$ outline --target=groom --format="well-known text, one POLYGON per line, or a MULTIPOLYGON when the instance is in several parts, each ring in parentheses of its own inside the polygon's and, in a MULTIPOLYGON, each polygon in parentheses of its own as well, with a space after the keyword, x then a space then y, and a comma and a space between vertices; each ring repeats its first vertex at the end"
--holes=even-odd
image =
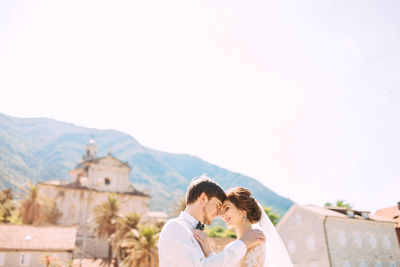
POLYGON ((197 240, 194 238, 192 230, 205 228, 203 224, 210 224, 219 211, 225 199, 225 193, 219 185, 207 176, 203 175, 198 179, 192 181, 188 188, 186 195, 186 210, 182 211, 179 217, 169 220, 162 229, 158 244, 159 254, 159 267, 203 267, 210 266, 214 267, 235 266, 246 253, 248 249, 265 242, 265 237, 261 231, 257 230, 251 230, 244 235, 241 239, 233 242, 226 246, 223 252, 206 257, 203 252, 197 240))

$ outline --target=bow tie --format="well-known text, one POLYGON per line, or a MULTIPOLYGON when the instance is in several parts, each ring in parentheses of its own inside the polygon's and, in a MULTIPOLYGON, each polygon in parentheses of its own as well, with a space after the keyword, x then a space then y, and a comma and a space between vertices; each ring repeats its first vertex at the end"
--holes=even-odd
POLYGON ((203 232, 204 228, 204 224, 202 224, 199 222, 196 227, 196 229, 202 230, 203 232))

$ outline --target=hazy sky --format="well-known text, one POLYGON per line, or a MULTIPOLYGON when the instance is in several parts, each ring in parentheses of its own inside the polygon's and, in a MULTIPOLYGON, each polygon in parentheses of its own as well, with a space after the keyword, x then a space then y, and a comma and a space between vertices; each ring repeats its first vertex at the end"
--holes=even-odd
POLYGON ((299 203, 319 205, 342 198, 359 208, 372 211, 396 204, 400 199, 400 48, 400 1, 186 1, 150 1, 4 1, 0 5, 0 112, 19 117, 47 117, 89 127, 120 130, 133 136, 145 146, 165 151, 192 154, 223 167, 254 177, 273 190, 299 203))

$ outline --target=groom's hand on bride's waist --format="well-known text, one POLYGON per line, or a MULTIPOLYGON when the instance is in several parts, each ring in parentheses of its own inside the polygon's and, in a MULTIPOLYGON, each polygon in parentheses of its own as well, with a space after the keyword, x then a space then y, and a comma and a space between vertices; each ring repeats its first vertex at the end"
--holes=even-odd
POLYGON ((246 245, 247 249, 263 244, 266 240, 266 238, 264 234, 261 230, 255 229, 251 229, 253 230, 248 231, 240 240, 244 242, 246 245))

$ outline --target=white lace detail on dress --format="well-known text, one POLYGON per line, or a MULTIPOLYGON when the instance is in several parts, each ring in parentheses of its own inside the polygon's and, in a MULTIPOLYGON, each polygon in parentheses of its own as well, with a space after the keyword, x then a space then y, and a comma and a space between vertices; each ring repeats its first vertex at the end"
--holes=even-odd
POLYGON ((263 246, 261 245, 249 250, 247 255, 243 263, 245 267, 246 266, 249 267, 253 267, 260 266, 260 263, 263 264, 263 246))

